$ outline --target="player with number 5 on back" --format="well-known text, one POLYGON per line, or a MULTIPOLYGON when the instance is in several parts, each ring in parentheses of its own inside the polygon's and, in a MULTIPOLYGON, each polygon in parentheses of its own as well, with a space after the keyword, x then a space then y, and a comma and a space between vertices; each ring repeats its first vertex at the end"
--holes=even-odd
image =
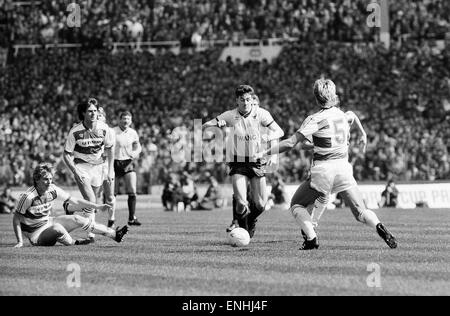
POLYGON ((305 235, 303 250, 317 249, 319 245, 308 208, 315 203, 316 199, 326 196, 331 193, 340 193, 351 210, 357 221, 365 224, 374 229, 392 249, 397 247, 396 239, 379 220, 374 212, 366 208, 360 192, 354 179, 352 166, 348 160, 350 129, 349 116, 337 107, 339 103, 335 85, 330 79, 318 79, 314 85, 314 93, 317 104, 321 107, 320 111, 306 118, 298 131, 292 136, 261 154, 268 155, 282 153, 290 150, 300 143, 305 143, 312 138, 313 148, 313 160, 310 178, 298 188, 291 201, 291 213, 301 228, 305 235))

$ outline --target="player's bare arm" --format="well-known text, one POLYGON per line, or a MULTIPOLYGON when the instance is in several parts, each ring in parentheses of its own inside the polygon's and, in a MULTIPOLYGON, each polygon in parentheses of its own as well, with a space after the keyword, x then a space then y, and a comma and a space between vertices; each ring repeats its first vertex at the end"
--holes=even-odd
POLYGON ((359 143, 362 147, 363 153, 365 153, 367 144, 367 134, 364 129, 358 117, 354 112, 350 111, 346 112, 346 114, 348 118, 351 127, 354 126, 353 123, 356 123, 356 126, 360 134, 359 143))
MULTIPOLYGON (((267 141, 270 145, 272 147, 276 147, 279 143, 279 139, 283 137, 284 136, 284 132, 278 124, 274 121, 273 123, 268 126, 269 132, 267 135, 267 141)), ((276 154, 271 156, 271 158, 268 162, 268 166, 275 164, 279 161, 277 156, 276 154)))
POLYGON ((202 125, 202 129, 204 129, 210 127, 217 127, 221 128, 227 126, 227 124, 225 120, 220 120, 216 118, 207 122, 202 125))
POLYGON ((108 180, 111 184, 112 180, 113 182, 115 177, 114 166, 114 147, 112 146, 113 147, 105 148, 106 157, 108 166, 108 180))
POLYGON ((314 148, 314 144, 310 141, 306 139, 304 143, 302 144, 301 148, 306 151, 313 150, 314 148))
POLYGON ((298 143, 305 143, 307 140, 302 134, 297 132, 289 138, 282 141, 277 145, 274 146, 270 148, 261 155, 265 156, 269 156, 283 153, 289 151, 295 147, 298 143))
POLYGON ((68 201, 68 202, 76 207, 81 209, 84 208, 90 208, 97 209, 104 212, 109 211, 111 210, 112 206, 107 204, 97 204, 86 200, 73 197, 70 197, 68 201))
POLYGON ((79 173, 75 165, 74 161, 73 154, 66 151, 64 151, 63 156, 64 161, 67 166, 69 169, 74 175, 77 181, 84 184, 85 183, 84 178, 79 173))
POLYGON ((23 247, 23 239, 20 221, 20 217, 23 216, 17 213, 14 213, 13 220, 13 227, 15 235, 17 240, 17 244, 13 247, 15 248, 19 248, 23 247))
POLYGON ((135 159, 140 155, 142 151, 142 147, 139 141, 137 141, 132 144, 132 153, 131 155, 133 159, 135 159))

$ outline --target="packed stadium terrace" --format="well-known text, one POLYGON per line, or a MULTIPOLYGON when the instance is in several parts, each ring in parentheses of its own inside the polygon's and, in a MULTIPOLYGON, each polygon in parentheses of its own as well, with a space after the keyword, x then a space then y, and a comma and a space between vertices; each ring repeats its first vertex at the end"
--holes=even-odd
MULTIPOLYGON (((197 0, 97 0, 74 1, 80 4, 82 28, 70 27, 67 22, 68 13, 67 6, 73 0, 59 1, 44 0, 36 1, 22 1, 0 0, 0 25, 5 25, 7 30, 0 42, 12 44, 65 43, 83 42, 93 46, 111 42, 126 42, 139 38, 144 41, 190 41, 193 35, 204 40, 229 40, 238 41, 245 38, 274 38, 293 37, 311 41, 326 41, 331 40, 350 41, 373 40, 376 33, 376 29, 366 27, 368 0, 233 0, 219 1, 197 0)), ((450 2, 446 0, 391 0, 390 5, 390 27, 393 38, 412 38, 420 40, 426 38, 443 38, 450 26, 450 2)))
MULTIPOLYGON (((135 127, 140 135, 144 150, 137 165, 141 186, 148 182, 150 175, 153 183, 160 183, 169 172, 184 169, 198 175, 208 169, 221 181, 227 181, 225 163, 211 164, 200 163, 178 164, 173 162, 170 150, 172 130, 179 125, 192 129, 194 118, 210 118, 234 106, 234 90, 237 84, 251 82, 260 98, 262 107, 269 109, 287 135, 294 133, 308 113, 317 109, 312 92, 313 81, 324 74, 336 82, 343 109, 352 110, 360 116, 368 134, 369 142, 366 156, 359 151, 355 138, 351 139, 352 147, 351 158, 357 180, 423 180, 450 179, 449 153, 450 125, 450 52, 446 50, 436 56, 425 41, 421 46, 407 44, 387 50, 380 45, 367 45, 336 43, 320 44, 299 43, 286 47, 273 64, 262 62, 235 63, 218 61, 220 51, 214 50, 193 54, 184 51, 178 56, 168 53, 156 55, 121 52, 114 54, 107 50, 38 50, 35 54, 22 49, 18 56, 12 58, 4 71, 0 72, 0 91, 4 92, 0 102, 0 183, 22 184, 31 182, 30 170, 40 161, 52 161, 57 169, 58 183, 73 184, 72 179, 61 158, 66 134, 76 119, 76 103, 94 95, 106 109, 110 123, 116 123, 118 112, 129 108, 134 114, 135 127)), ((288 182, 296 182, 306 177, 310 166, 310 155, 300 150, 295 150, 282 156, 279 172, 288 182)))

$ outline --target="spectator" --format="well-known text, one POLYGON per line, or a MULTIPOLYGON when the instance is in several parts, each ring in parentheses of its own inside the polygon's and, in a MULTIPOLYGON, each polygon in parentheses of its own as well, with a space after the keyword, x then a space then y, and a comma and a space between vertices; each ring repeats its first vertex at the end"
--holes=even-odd
POLYGON ((190 211, 195 208, 197 207, 197 203, 198 199, 197 190, 194 181, 192 177, 187 171, 183 172, 180 178, 180 189, 181 201, 183 202, 185 211, 190 211))
POLYGON ((162 203, 166 211, 174 211, 174 209, 177 205, 178 200, 177 193, 179 191, 180 185, 175 174, 171 173, 169 177, 166 183, 165 183, 162 195, 162 203))
POLYGON ((382 192, 381 196, 381 200, 379 204, 380 209, 382 207, 396 208, 398 204, 398 198, 399 192, 393 180, 389 180, 384 191, 382 192))
POLYGON ((0 196, 0 214, 9 214, 13 212, 15 206, 17 201, 12 195, 11 189, 9 187, 5 187, 3 192, 0 196))
POLYGON ((278 174, 274 176, 274 180, 272 186, 271 193, 269 197, 269 201, 270 199, 274 205, 280 205, 287 206, 288 202, 287 194, 285 189, 285 185, 283 181, 281 176, 278 174))
POLYGON ((199 203, 197 210, 211 210, 215 208, 220 208, 224 206, 225 202, 224 196, 223 196, 221 188, 218 183, 216 179, 208 172, 206 176, 208 180, 209 185, 205 194, 203 198, 199 203))

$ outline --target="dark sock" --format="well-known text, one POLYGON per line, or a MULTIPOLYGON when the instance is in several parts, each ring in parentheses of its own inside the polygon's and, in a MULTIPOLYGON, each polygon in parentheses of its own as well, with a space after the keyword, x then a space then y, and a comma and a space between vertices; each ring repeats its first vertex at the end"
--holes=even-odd
POLYGON ((261 210, 257 208, 255 203, 252 201, 251 200, 249 204, 250 210, 250 212, 249 219, 253 220, 258 218, 263 212, 265 210, 261 210))
POLYGON ((133 221, 135 217, 136 203, 136 195, 128 195, 128 201, 129 217, 129 221, 133 221))

